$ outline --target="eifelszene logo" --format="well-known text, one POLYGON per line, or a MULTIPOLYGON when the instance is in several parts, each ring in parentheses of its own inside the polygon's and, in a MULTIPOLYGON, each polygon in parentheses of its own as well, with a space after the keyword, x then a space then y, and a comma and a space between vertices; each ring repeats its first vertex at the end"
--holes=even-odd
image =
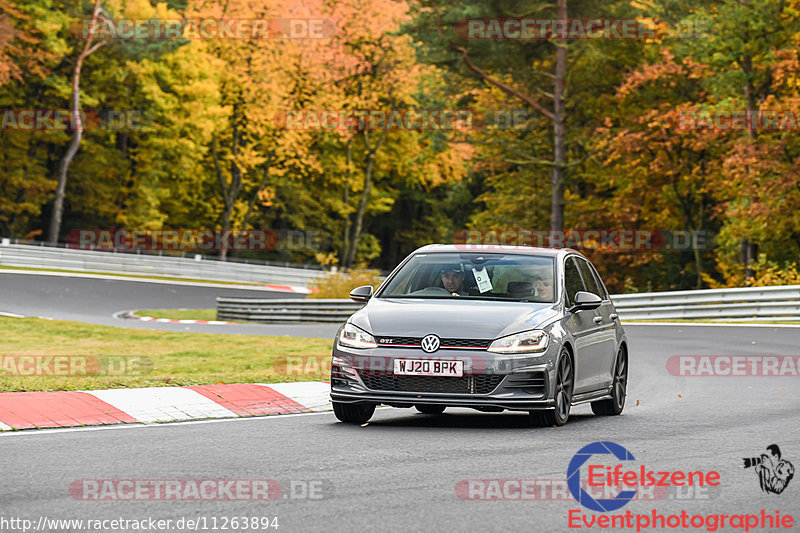
POLYGON ((624 470, 624 464, 609 466, 597 459, 591 460, 596 455, 611 455, 621 462, 637 460, 628 450, 614 442, 602 441, 589 444, 580 449, 573 457, 568 466, 567 475, 567 486, 573 498, 584 507, 594 511, 607 512, 619 509, 635 498, 639 487, 699 486, 718 486, 720 482, 720 473, 715 471, 654 471, 641 464, 629 470, 624 470), (614 498, 594 499, 581 485, 581 468, 584 464, 589 487, 613 487, 624 488, 614 498))
MULTIPOLYGON (((567 482, 570 493, 576 501, 585 507, 595 511, 604 512, 612 511, 620 508, 627 504, 636 494, 635 490, 624 490, 620 492, 612 499, 595 499, 581 487, 581 466, 585 463, 595 454, 611 454, 621 461, 630 461, 635 460, 634 456, 623 447, 612 442, 595 442, 581 448, 573 457, 569 464, 567 472, 567 482)), ((591 470, 592 466, 589 466, 591 479, 591 470)), ((595 484, 590 480, 589 485, 595 484)))
POLYGON ((754 467, 754 470, 758 476, 761 490, 766 493, 781 494, 785 489, 793 477, 794 473, 794 468, 792 464, 781 457, 781 452, 778 444, 772 444, 766 447, 768 454, 763 454, 758 458, 743 458, 743 467, 746 468, 754 467))
MULTIPOLYGON (((693 513, 682 510, 678 513, 660 513, 655 508, 642 513, 629 510, 615 512, 635 498, 639 491, 655 487, 720 487, 721 477, 719 471, 687 470, 675 470, 655 471, 640 463, 634 464, 636 460, 628 450, 612 442, 605 441, 592 443, 580 449, 569 463, 567 474, 567 487, 571 495, 581 506, 594 512, 588 512, 584 509, 571 509, 567 512, 569 530, 597 528, 641 531, 670 529, 714 531, 735 530, 752 531, 759 528, 768 530, 791 529, 796 519, 790 514, 762 509, 755 513, 693 513), (607 497, 595 499, 592 494, 600 494, 607 497), (586 477, 581 480, 581 470, 586 477)), ((780 458, 779 449, 769 447, 770 457, 763 456, 759 459, 745 459, 745 466, 763 465, 758 471, 769 470, 762 479, 762 487, 769 487, 777 491, 779 486, 783 489, 793 473, 793 468, 780 458), (771 476, 772 471, 776 472, 779 483, 771 476)))

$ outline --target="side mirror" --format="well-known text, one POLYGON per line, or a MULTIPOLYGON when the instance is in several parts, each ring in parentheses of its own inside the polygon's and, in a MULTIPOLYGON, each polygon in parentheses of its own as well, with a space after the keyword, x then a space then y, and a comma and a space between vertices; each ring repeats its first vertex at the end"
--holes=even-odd
POLYGON ((602 299, 598 296, 592 293, 584 291, 578 291, 575 296, 573 306, 569 308, 569 312, 576 312, 582 310, 590 310, 598 308, 602 304, 602 299))
POLYGON ((373 287, 369 285, 365 286, 361 286, 354 289, 350 292, 350 299, 356 302, 363 303, 367 302, 371 297, 373 293, 373 287))

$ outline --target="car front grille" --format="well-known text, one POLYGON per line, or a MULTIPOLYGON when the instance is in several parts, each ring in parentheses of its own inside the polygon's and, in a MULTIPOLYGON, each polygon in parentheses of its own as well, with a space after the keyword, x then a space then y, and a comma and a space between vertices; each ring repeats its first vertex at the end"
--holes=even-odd
POLYGON ((468 348, 487 349, 492 340, 472 339, 441 339, 441 347, 462 348, 468 348))
POLYGON ((420 392, 439 393, 472 394, 487 394, 492 392, 504 377, 503 375, 485 375, 458 377, 404 376, 381 375, 361 375, 361 378, 368 389, 380 391, 420 392))
MULTIPOLYGON (((455 349, 478 349, 485 350, 491 344, 492 340, 478 339, 448 338, 442 338, 440 344, 440 349, 444 348, 455 349)), ((422 337, 381 337, 376 335, 379 347, 421 347, 422 337)))

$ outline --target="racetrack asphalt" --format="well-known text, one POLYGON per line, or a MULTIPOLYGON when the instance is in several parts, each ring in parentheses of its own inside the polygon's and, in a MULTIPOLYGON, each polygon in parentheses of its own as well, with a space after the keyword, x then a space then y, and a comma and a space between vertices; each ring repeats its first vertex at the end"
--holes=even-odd
POLYGON ((339 424, 331 413, 253 419, 84 430, 20 432, 0 435, 0 508, 3 517, 81 519, 205 518, 210 526, 212 517, 279 517, 279 532, 442 531, 472 532, 497 531, 568 531, 568 512, 582 510, 586 518, 601 515, 583 508, 571 498, 553 501, 462 501, 454 488, 465 479, 564 479, 569 461, 581 447, 595 441, 612 441, 625 447, 635 456, 634 469, 642 464, 655 471, 696 470, 720 472, 721 486, 686 499, 672 490, 660 501, 633 501, 615 513, 643 513, 735 514, 779 511, 800 520, 800 472, 781 495, 762 493, 754 470, 741 468, 742 457, 759 457, 770 443, 780 445, 784 458, 800 468, 800 377, 679 377, 666 372, 667 358, 676 355, 799 355, 800 329, 771 327, 675 326, 627 325, 631 353, 629 393, 625 412, 620 417, 595 417, 586 405, 576 408, 568 424, 560 428, 531 428, 524 413, 491 414, 451 408, 442 415, 421 415, 409 409, 380 408, 366 427, 339 424), (278 479, 285 496, 270 502, 79 501, 69 495, 70 482, 83 479, 278 479), (303 498, 304 487, 316 490, 320 498, 303 498))
POLYGON ((136 281, 116 279, 109 277, 77 277, 35 273, 13 274, 0 272, 0 312, 29 316, 38 316, 60 320, 70 320, 94 324, 120 327, 206 333, 284 335, 303 337, 333 337, 339 324, 306 324, 296 323, 223 325, 160 323, 118 318, 114 314, 123 311, 142 309, 207 309, 216 307, 216 297, 277 298, 302 298, 304 295, 258 289, 232 288, 210 284, 182 284, 148 280, 136 281))

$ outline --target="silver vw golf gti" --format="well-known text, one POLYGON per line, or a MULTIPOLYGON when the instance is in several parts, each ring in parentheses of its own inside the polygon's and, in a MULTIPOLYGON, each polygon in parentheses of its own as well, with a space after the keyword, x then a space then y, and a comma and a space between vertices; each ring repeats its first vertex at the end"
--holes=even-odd
POLYGON ((628 374, 628 342, 609 295, 594 266, 578 252, 570 249, 460 245, 428 245, 413 252, 387 278, 375 292, 371 286, 358 287, 349 294, 353 300, 367 303, 341 327, 334 342, 331 375, 331 397, 335 414, 342 422, 362 424, 369 420, 378 404, 415 409, 424 414, 440 414, 448 407, 466 407, 488 412, 527 411, 535 425, 560 426, 567 422, 571 407, 588 401, 596 415, 619 415, 624 408, 628 374))

